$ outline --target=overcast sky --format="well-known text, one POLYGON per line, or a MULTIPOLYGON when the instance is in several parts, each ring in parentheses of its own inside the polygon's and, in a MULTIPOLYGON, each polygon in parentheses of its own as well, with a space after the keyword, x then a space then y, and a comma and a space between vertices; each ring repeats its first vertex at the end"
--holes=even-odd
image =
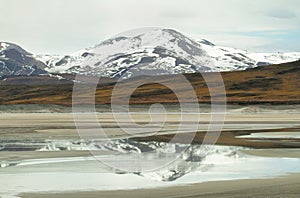
POLYGON ((160 27, 173 28, 195 39, 205 38, 218 45, 240 48, 258 52, 267 51, 300 51, 300 0, 295 0, 0 0, 0 41, 9 41, 19 44, 29 51, 34 53, 67 54, 96 44, 123 31, 141 27, 160 27))

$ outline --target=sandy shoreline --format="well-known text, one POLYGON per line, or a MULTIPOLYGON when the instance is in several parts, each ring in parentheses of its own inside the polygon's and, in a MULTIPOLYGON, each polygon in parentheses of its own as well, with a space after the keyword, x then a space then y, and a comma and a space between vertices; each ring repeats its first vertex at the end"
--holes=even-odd
MULTIPOLYGON (((20 135, 24 138, 33 138, 68 139, 73 138, 78 139, 79 137, 75 124, 73 115, 64 113, 9 113, 5 114, 0 114, 0 133, 3 138, 7 138, 20 137, 20 135)), ((227 113, 222 131, 248 131, 261 130, 290 128, 300 126, 300 114, 275 113, 273 114, 228 114, 227 113)), ((147 123, 151 120, 149 115, 146 113, 132 113, 133 120, 128 120, 126 116, 123 118, 121 117, 117 123, 112 113, 102 113, 97 115, 97 119, 96 122, 101 124, 101 127, 108 137, 125 138, 129 136, 119 127, 120 122, 124 128, 139 130, 143 128, 143 124, 147 123), (138 125, 131 125, 136 122, 138 125)), ((199 132, 206 132, 211 118, 211 114, 206 114, 196 115, 199 117, 199 121, 195 122, 195 114, 186 114, 186 122, 180 122, 181 117, 181 113, 174 113, 172 114, 167 114, 165 125, 160 129, 156 122, 146 127, 153 127, 154 132, 159 129, 158 134, 177 133, 179 124, 185 124, 192 127, 190 128, 194 131, 196 125, 199 132)), ((94 116, 93 114, 82 114, 77 117, 76 124, 85 129, 89 130, 98 127, 100 127, 93 122, 94 116)), ((156 117, 162 116, 158 121, 163 120, 164 115, 157 114, 156 117)))
POLYGON ((208 182, 185 186, 180 186, 165 188, 149 189, 129 190, 107 191, 74 192, 62 193, 51 193, 21 194, 20 196, 23 198, 77 198, 85 197, 94 198, 102 197, 109 198, 128 197, 133 198, 158 198, 165 197, 174 198, 181 197, 187 198, 210 197, 222 197, 226 198, 239 197, 287 197, 291 198, 300 196, 300 174, 298 173, 282 176, 275 178, 242 180, 224 181, 208 182))

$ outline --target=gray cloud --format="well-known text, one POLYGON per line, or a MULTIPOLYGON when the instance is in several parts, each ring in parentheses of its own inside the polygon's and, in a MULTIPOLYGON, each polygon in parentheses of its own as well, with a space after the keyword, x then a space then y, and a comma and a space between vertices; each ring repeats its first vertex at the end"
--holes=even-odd
POLYGON ((281 8, 275 8, 277 9, 273 9, 267 12, 267 15, 271 17, 282 19, 288 19, 295 18, 297 17, 296 13, 290 10, 285 9, 281 8))

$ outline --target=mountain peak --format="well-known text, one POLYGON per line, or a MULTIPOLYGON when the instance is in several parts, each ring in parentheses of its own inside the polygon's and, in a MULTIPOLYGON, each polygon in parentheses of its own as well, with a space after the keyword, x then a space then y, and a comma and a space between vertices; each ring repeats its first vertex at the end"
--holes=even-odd
POLYGON ((32 55, 31 54, 18 45, 13 43, 7 42, 0 42, 0 53, 9 50, 15 50, 19 52, 20 53, 28 55, 32 55))
POLYGON ((73 57, 74 61, 70 61, 72 57, 64 57, 62 61, 59 61, 59 67, 57 67, 57 63, 48 71, 53 72, 59 72, 61 69, 68 73, 78 73, 92 75, 98 75, 106 77, 118 77, 127 78, 140 75, 159 75, 166 74, 193 73, 199 71, 211 71, 213 67, 207 54, 202 48, 200 44, 175 30, 170 29, 152 28, 141 28, 119 34, 91 48, 86 48, 84 59, 82 51, 73 57))
POLYGON ((43 69, 47 66, 45 64, 39 61, 32 57, 33 56, 21 47, 15 44, 7 42, 0 42, 0 78, 4 76, 21 75, 33 75, 44 74, 48 73, 43 69))
POLYGON ((251 53, 244 50, 217 46, 213 43, 205 39, 198 41, 188 37, 176 30, 163 28, 141 28, 128 31, 121 33, 94 46, 77 52, 67 56, 39 56, 38 58, 44 61, 48 66, 47 70, 51 73, 70 73, 77 74, 94 75, 106 77, 118 77, 129 78, 138 75, 149 74, 153 75, 170 74, 202 72, 242 70, 249 68, 277 63, 287 62, 299 59, 300 53, 280 55, 251 53))

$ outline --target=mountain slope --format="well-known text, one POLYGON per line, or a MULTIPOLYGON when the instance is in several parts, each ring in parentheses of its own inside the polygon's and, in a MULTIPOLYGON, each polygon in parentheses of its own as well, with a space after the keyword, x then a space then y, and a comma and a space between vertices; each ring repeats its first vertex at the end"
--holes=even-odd
POLYGON ((127 35, 119 35, 103 42, 91 48, 88 48, 72 55, 61 57, 37 56, 40 60, 44 60, 48 65, 48 71, 52 73, 77 73, 91 75, 98 75, 108 77, 120 77, 127 78, 139 75, 151 74, 154 75, 186 73, 192 73, 198 71, 213 71, 215 68, 206 52, 204 51, 199 43, 191 39, 176 31, 168 29, 155 29, 147 30, 143 32, 136 32, 124 33, 127 35))
POLYGON ((300 59, 300 53, 251 53, 247 51, 226 47, 217 46, 210 41, 204 40, 196 41, 172 29, 147 28, 129 31, 122 33, 95 46, 81 50, 71 55, 32 55, 20 47, 12 43, 0 42, 0 78, 17 75, 22 76, 46 74, 70 74, 74 75, 78 74, 98 76, 112 78, 122 78, 126 79, 131 77, 143 75, 161 75, 185 73, 222 71, 228 71, 243 70, 260 66, 295 61, 300 59))
POLYGON ((300 59, 300 52, 284 53, 252 53, 245 50, 236 49, 234 48, 217 46, 209 41, 203 39, 199 41, 199 42, 203 48, 213 60, 214 64, 218 71, 225 71, 242 70, 259 66, 264 66, 268 65, 285 63, 290 62, 296 61, 300 59))
POLYGON ((46 74, 48 73, 44 70, 46 66, 43 62, 39 61, 32 57, 32 55, 23 49, 19 46, 11 43, 4 42, 0 42, 0 77, 11 76, 18 75, 16 76, 25 75, 33 75, 46 74))
MULTIPOLYGON (((223 78, 226 90, 227 98, 228 103, 251 104, 261 103, 284 104, 300 104, 300 61, 295 62, 254 68, 242 71, 222 72, 221 74, 223 78)), ((72 97, 73 81, 57 86, 57 83, 52 83, 48 80, 49 84, 37 85, 34 83, 25 85, 15 84, 20 77, 12 77, 13 79, 7 79, 5 84, 0 83, 0 104, 57 104, 72 105, 72 97)), ((147 83, 139 87, 131 96, 131 104, 178 103, 177 98, 170 89, 158 83, 147 83)), ((122 81, 125 88, 141 84, 141 81, 152 82, 154 81, 164 83, 173 83, 178 89, 178 93, 189 98, 188 90, 180 79, 180 75, 164 75, 162 76, 138 77, 122 81)), ((201 103, 210 103, 210 95, 203 79, 199 73, 194 74, 186 74, 187 79, 189 80, 194 88, 201 103)), ((115 84, 113 81, 104 81, 99 84, 96 93, 96 104, 109 104, 111 101, 111 94, 115 84)), ((40 78, 44 78, 42 75, 40 78)), ((28 78, 26 81, 29 82, 28 78)))

